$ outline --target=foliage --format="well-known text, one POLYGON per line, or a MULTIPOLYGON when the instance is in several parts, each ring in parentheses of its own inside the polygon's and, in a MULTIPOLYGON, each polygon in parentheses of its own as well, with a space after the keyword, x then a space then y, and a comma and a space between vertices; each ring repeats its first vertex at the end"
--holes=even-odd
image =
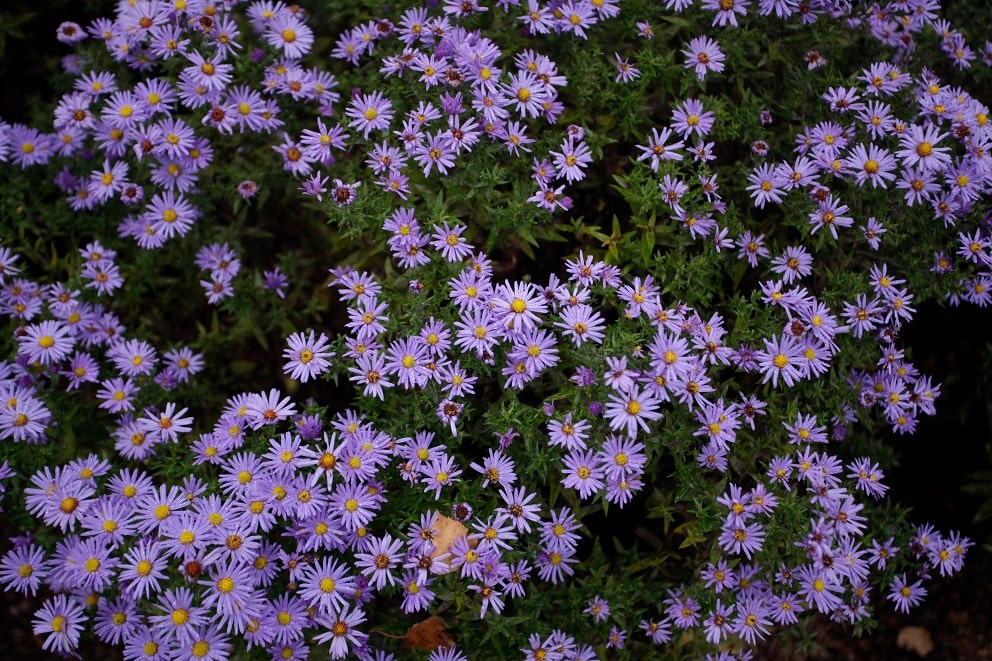
POLYGON ((821 612, 861 633, 872 629, 878 607, 907 611, 926 595, 925 579, 959 570, 971 541, 910 518, 883 481, 898 455, 882 431, 911 435, 920 417, 933 414, 941 389, 900 348, 898 332, 925 300, 986 306, 992 297, 988 107, 970 91, 987 89, 992 44, 976 53, 930 1, 895 2, 865 10, 848 2, 612 1, 399 4, 349 3, 349 9, 189 1, 124 3, 112 18, 59 27, 58 39, 72 50, 55 82, 57 99, 33 125, 0 122, 0 308, 8 328, 0 368, 0 477, 14 538, 0 565, 5 588, 46 598, 34 621, 47 649, 71 654, 86 636, 124 647, 126 658, 388 658, 686 658, 747 658, 756 641, 784 629, 812 650, 805 618, 821 612))

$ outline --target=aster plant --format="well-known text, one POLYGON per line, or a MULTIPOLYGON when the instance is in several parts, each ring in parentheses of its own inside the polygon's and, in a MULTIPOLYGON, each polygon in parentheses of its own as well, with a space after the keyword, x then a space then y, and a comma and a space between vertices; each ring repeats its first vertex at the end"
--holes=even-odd
POLYGON ((137 0, 87 25, 64 22, 56 36, 66 47, 54 109, 34 125, 0 121, 0 308, 8 334, 0 369, 0 486, 13 537, 2 547, 0 584, 40 603, 32 626, 46 650, 71 656, 93 639, 122 648, 125 659, 453 659, 750 658, 756 645, 782 631, 808 653, 810 618, 827 617, 859 635, 874 628, 880 610, 908 611, 925 599, 927 580, 959 571, 972 541, 911 517, 885 483, 896 439, 936 412, 942 387, 916 367, 898 337, 923 302, 986 306, 992 296, 988 107, 973 93, 987 84, 992 44, 973 50, 933 0, 898 1, 866 7, 842 0, 462 1, 337 10, 314 3, 137 0))

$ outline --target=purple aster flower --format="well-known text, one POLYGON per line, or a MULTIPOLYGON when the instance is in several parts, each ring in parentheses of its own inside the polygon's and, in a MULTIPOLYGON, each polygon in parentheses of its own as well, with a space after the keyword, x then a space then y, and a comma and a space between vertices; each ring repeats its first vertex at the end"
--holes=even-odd
POLYGON ((586 449, 586 441, 591 424, 585 420, 580 420, 573 423, 570 411, 562 421, 552 420, 548 422, 549 444, 553 446, 562 447, 570 451, 586 449))
POLYGON ((716 602, 713 609, 703 621, 703 625, 706 629, 705 634, 707 642, 716 645, 721 644, 733 630, 731 619, 733 608, 722 603, 721 599, 717 598, 716 602))
POLYGON ((335 353, 328 350, 328 338, 322 333, 315 339, 312 329, 308 335, 301 333, 294 333, 287 340, 288 345, 284 352, 284 358, 289 361, 284 367, 284 372, 290 374, 290 378, 305 382, 326 372, 330 367, 330 359, 335 353))
POLYGON ((357 199, 357 189, 361 186, 361 182, 346 184, 341 180, 335 178, 333 181, 334 186, 331 191, 331 200, 337 207, 341 208, 349 206, 357 199))
MULTIPOLYGON (((201 659, 205 661, 223 661, 229 658, 231 647, 229 640, 210 623, 190 629, 189 637, 177 645, 174 653, 176 657, 201 659)), ((245 639, 250 641, 251 630, 244 632, 245 639)), ((257 617, 253 617, 248 623, 257 623, 257 617)))
POLYGON ((464 120, 458 115, 449 114, 449 125, 447 130, 444 134, 448 148, 452 150, 455 155, 459 154, 463 151, 470 152, 473 145, 477 143, 481 135, 478 124, 474 117, 464 120))
POLYGON ((377 590, 381 590, 387 585, 393 585, 396 580, 392 572, 403 557, 401 551, 403 544, 401 540, 393 538, 387 534, 380 538, 372 537, 368 542, 363 552, 356 553, 356 567, 361 569, 370 582, 377 590))
POLYGON ((783 625, 794 624, 798 622, 798 615, 805 610, 795 594, 790 592, 784 594, 774 595, 770 604, 770 617, 775 623, 783 625))
POLYGON ((499 494, 506 507, 497 508, 497 512, 504 513, 508 515, 518 533, 529 533, 531 529, 531 523, 540 521, 539 512, 542 506, 534 501, 536 494, 528 492, 524 486, 514 489, 504 487, 499 494))
POLYGON ((606 412, 606 417, 611 429, 617 431, 624 428, 629 439, 635 439, 639 430, 649 433, 648 421, 659 420, 663 416, 658 410, 659 401, 648 391, 639 389, 635 386, 625 393, 615 393, 610 395, 606 412))
POLYGON ((129 639, 136 635, 141 625, 141 618, 138 613, 136 601, 124 597, 112 600, 102 600, 98 608, 94 622, 94 632, 99 639, 109 644, 120 645, 125 639, 129 639))
POLYGON ((212 275, 210 280, 200 280, 200 286, 203 287, 203 291, 207 296, 207 302, 214 305, 225 299, 234 295, 234 287, 230 278, 217 279, 212 275))
POLYGON ((865 294, 858 294, 854 303, 844 303, 844 313, 845 321, 854 337, 859 339, 865 332, 870 333, 882 324, 882 314, 884 310, 880 299, 876 298, 869 301, 865 294))
POLYGON ((30 542, 13 546, 0 560, 0 580, 7 590, 13 590, 24 596, 35 596, 39 587, 49 573, 50 565, 46 557, 47 553, 44 549, 30 542))
POLYGON ((502 86, 502 92, 511 102, 515 102, 515 109, 521 117, 537 117, 541 114, 543 103, 551 101, 551 96, 546 86, 532 71, 525 69, 511 75, 508 82, 502 86))
POLYGON ((35 635, 47 635, 42 645, 43 649, 65 656, 69 656, 73 654, 78 646, 80 634, 87 619, 82 606, 78 600, 70 598, 63 594, 58 594, 53 597, 47 599, 39 610, 35 612, 32 630, 35 635))
POLYGON ((555 584, 563 582, 568 576, 572 576, 574 572, 572 565, 577 563, 573 548, 567 547, 557 551, 540 551, 537 555, 538 575, 543 580, 555 584))
POLYGON ((615 52, 614 55, 616 64, 617 74, 615 82, 620 83, 628 83, 640 77, 640 70, 635 67, 625 58, 621 58, 619 54, 615 52))
POLYGON ((208 60, 195 50, 183 55, 192 64, 184 69, 183 73, 194 85, 202 86, 211 92, 222 92, 232 80, 233 65, 222 62, 222 56, 218 54, 208 60))
POLYGON ((328 176, 323 176, 318 171, 309 177, 303 180, 303 184, 298 189, 304 194, 316 198, 319 203, 323 200, 323 194, 327 192, 326 184, 328 180, 328 176))
POLYGON ((623 649, 626 641, 626 631, 619 629, 615 624, 611 629, 607 637, 606 648, 623 649))
POLYGON ((777 185, 780 179, 777 175, 778 169, 768 163, 759 165, 748 177, 749 186, 745 189, 750 191, 756 207, 762 209, 767 202, 778 204, 785 198, 785 192, 777 185))
POLYGON ((609 616, 611 612, 608 602, 597 595, 588 602, 587 606, 583 611, 583 613, 591 614, 595 622, 604 622, 609 616))
MULTIPOLYGON (((283 140, 280 144, 272 146, 272 150, 281 155, 283 159, 283 169, 291 173, 296 176, 303 177, 310 175, 313 169, 313 165, 316 161, 293 139, 287 134, 283 134, 283 140)), ((315 189, 320 187, 318 184, 315 189)))
POLYGON ((58 27, 56 31, 57 39, 62 43, 72 45, 86 39, 86 33, 79 24, 71 21, 64 21, 58 27))
POLYGON ((281 420, 288 418, 296 413, 295 406, 289 397, 283 397, 277 389, 272 389, 267 393, 253 393, 248 396, 246 418, 252 429, 258 429, 266 425, 276 424, 281 420))
POLYGON ((112 163, 105 159, 102 170, 95 170, 91 172, 90 178, 87 188, 87 193, 94 204, 103 204, 121 192, 128 183, 127 176, 129 168, 126 161, 121 160, 112 163))
POLYGON ((894 172, 897 164, 895 158, 885 149, 871 143, 866 150, 865 145, 859 144, 852 148, 844 160, 844 166, 854 173, 857 185, 862 186, 869 180, 873 187, 887 188, 887 183, 896 179, 894 172))
POLYGON ((403 595, 402 608, 405 613, 412 613, 427 609, 435 597, 435 593, 430 589, 430 583, 426 574, 413 569, 408 569, 401 578, 400 582, 403 587, 403 595))
POLYGON ((705 137, 713 127, 715 120, 715 113, 705 110, 701 102, 696 99, 688 98, 672 112, 672 128, 682 134, 682 139, 688 139, 693 133, 700 138, 705 137))
POLYGON ((429 134, 425 143, 415 147, 413 154, 418 164, 423 168, 424 176, 429 176, 432 169, 436 168, 441 175, 447 174, 450 168, 454 167, 454 158, 457 154, 452 150, 447 134, 438 131, 429 134))
MULTIPOLYGON (((492 355, 492 351, 504 336, 504 329, 494 314, 488 307, 484 308, 480 308, 464 312, 462 317, 455 322, 456 331, 454 345, 466 351, 474 350, 477 356, 481 358, 492 355)), ((465 292, 470 294, 472 289, 476 289, 475 285, 470 285, 465 292)))
POLYGON ((882 239, 882 235, 887 232, 886 228, 873 216, 866 218, 866 223, 862 228, 863 234, 870 247, 874 250, 878 250, 882 239))
POLYGON ((289 283, 288 277, 282 273, 278 266, 274 270, 263 272, 263 288, 274 291, 280 299, 285 299, 285 289, 289 283))
POLYGON ((660 161, 673 160, 683 160, 683 155, 676 151, 684 146, 680 140, 667 145, 667 142, 673 133, 671 129, 664 127, 659 134, 657 128, 652 128, 652 134, 647 146, 637 145, 638 149, 642 152, 636 160, 650 160, 651 170, 657 172, 660 161))
POLYGON ((707 10, 716 11, 712 25, 722 27, 728 24, 734 27, 738 27, 737 17, 746 15, 747 9, 750 5, 749 0, 702 0, 702 8, 707 10))
POLYGON ((813 258, 803 246, 789 246, 781 256, 777 257, 772 260, 772 270, 781 275, 785 284, 791 284, 795 279, 804 277, 812 272, 812 266, 813 258))
POLYGON ((462 472, 451 455, 443 454, 434 458, 427 464, 421 467, 420 471, 425 493, 433 491, 435 500, 439 498, 441 489, 458 481, 462 472))
POLYGON ((482 464, 472 462, 469 467, 485 476, 483 487, 487 487, 491 484, 507 487, 512 486, 516 479, 513 461, 498 450, 494 450, 490 449, 488 455, 482 464))
POLYGON ((736 579, 736 573, 728 565, 725 559, 721 558, 715 566, 713 563, 708 563, 706 568, 701 571, 700 575, 703 579, 707 588, 712 587, 717 594, 721 593, 725 589, 730 589, 733 585, 736 579))
MULTIPOLYGON (((688 186, 681 179, 665 173, 662 181, 658 185, 662 193, 662 200, 672 209, 675 214, 681 214, 685 211, 679 203, 682 198, 689 190, 688 186)), ((690 222, 690 227, 698 232, 698 229, 692 226, 696 223, 690 222)))
POLYGON ((535 204, 541 208, 551 212, 558 210, 567 210, 571 205, 571 198, 564 195, 564 185, 556 187, 540 183, 538 189, 527 201, 535 204))
POLYGON ((574 550, 580 537, 574 532, 581 527, 571 510, 567 506, 559 509, 551 511, 551 516, 549 521, 542 522, 541 529, 541 546, 548 551, 557 551, 574 550))
POLYGON ((286 57, 296 59, 302 58, 309 53, 313 44, 314 38, 312 29, 298 17, 291 13, 287 12, 275 15, 272 20, 266 23, 264 37, 267 43, 273 47, 281 50, 286 57))
POLYGON ((163 360, 168 370, 174 374, 179 382, 184 383, 188 381, 191 376, 196 374, 202 370, 204 365, 203 356, 195 353, 187 347, 179 347, 181 348, 168 350, 163 356, 163 360))
POLYGON ((157 489, 153 488, 138 499, 135 509, 135 523, 139 529, 150 532, 157 531, 172 516, 189 507, 190 502, 183 493, 181 488, 177 486, 170 488, 165 485, 160 485, 157 489))
POLYGON ((357 335, 357 339, 362 342, 372 342, 381 333, 386 332, 386 327, 382 324, 390 319, 385 314, 389 304, 383 301, 368 304, 360 302, 356 308, 348 308, 349 321, 345 326, 357 335))
POLYGON ((133 509, 130 503, 125 500, 110 496, 98 498, 82 520, 83 536, 87 537, 94 536, 106 543, 122 544, 125 538, 134 534, 135 528, 133 521, 133 509))
POLYGON ((168 561, 162 554, 163 548, 161 544, 155 541, 141 540, 126 553, 121 562, 121 570, 119 574, 119 580, 124 593, 134 600, 147 598, 151 595, 159 592, 161 581, 165 579, 168 568, 168 561))
POLYGON ((669 641, 672 633, 668 621, 658 623, 653 620, 644 620, 638 626, 644 631, 646 636, 655 644, 663 644, 669 641))
MULTIPOLYGON (((603 470, 601 460, 596 453, 589 451, 575 450, 563 457, 563 464, 562 473, 564 477, 562 484, 566 487, 576 489, 581 499, 588 499, 606 486, 604 480, 606 476, 603 470)), ((616 465, 614 460, 612 465, 616 465)))
POLYGON ((431 236, 431 246, 440 251, 445 259, 450 262, 459 262, 472 255, 472 247, 465 240, 462 234, 466 228, 460 225, 452 227, 446 221, 441 225, 435 225, 433 234, 431 236))
POLYGON ((918 168, 924 172, 941 172, 951 165, 951 159, 948 148, 935 146, 948 134, 941 133, 939 128, 934 125, 927 126, 911 125, 906 131, 899 136, 900 148, 896 153, 905 168, 918 168))
POLYGON ((384 400, 384 389, 393 387, 393 382, 385 378, 387 374, 385 358, 378 351, 368 351, 357 358, 355 367, 348 368, 351 375, 350 380, 358 385, 363 385, 363 395, 370 395, 384 400))
POLYGON ((237 184, 236 191, 241 198, 246 199, 251 199, 258 193, 258 184, 252 180, 245 180, 237 184))
POLYGON ((720 49, 718 42, 706 36, 700 36, 689 41, 686 50, 681 51, 686 58, 684 66, 688 69, 694 69, 698 79, 703 80, 707 73, 711 71, 719 73, 723 71, 725 56, 720 49))
POLYGON ((354 96, 345 114, 352 119, 348 126, 362 131, 364 138, 368 139, 369 133, 373 130, 387 130, 394 115, 391 102, 380 93, 376 91, 371 94, 361 94, 354 96))
POLYGON ((883 485, 881 481, 884 479, 884 474, 879 468, 877 463, 872 463, 871 459, 867 457, 862 457, 847 465, 850 472, 848 478, 857 479, 856 488, 872 496, 877 499, 883 496, 888 489, 888 485, 883 485))
POLYGON ((683 630, 693 628, 699 624, 700 605, 691 597, 686 597, 679 591, 669 591, 669 597, 663 601, 666 606, 666 614, 671 620, 676 627, 683 630))
POLYGON ((582 180, 585 176, 584 170, 592 160, 592 154, 586 143, 580 140, 575 142, 569 135, 560 146, 560 151, 551 150, 548 154, 554 156, 554 162, 559 178, 564 177, 569 184, 582 180))
POLYGON ((73 585, 96 592, 101 592, 113 581, 119 562, 116 556, 112 556, 113 549, 98 538, 92 538, 83 540, 78 540, 70 547, 67 565, 67 569, 64 573, 73 585))
POLYGON ((542 321, 538 315, 547 313, 547 303, 531 283, 517 281, 512 283, 507 282, 497 286, 494 290, 490 300, 500 325, 506 328, 511 335, 518 336, 524 331, 535 328, 542 321))
POLYGON ((764 351, 756 351, 758 365, 763 374, 762 383, 772 382, 772 387, 778 387, 778 381, 780 377, 785 386, 791 387, 802 378, 802 373, 798 367, 802 354, 799 346, 787 334, 764 341, 765 345, 764 351))
POLYGON ((630 502, 636 492, 641 490, 644 486, 644 481, 637 477, 631 476, 629 477, 620 477, 610 478, 606 485, 606 502, 613 503, 622 507, 630 502))
POLYGON ((209 622, 208 609, 194 602, 193 594, 186 586, 175 589, 166 589, 155 605, 156 610, 163 611, 159 614, 154 614, 149 617, 151 632, 168 640, 188 641, 193 637, 194 628, 204 626, 209 622))
POLYGON ((795 573, 800 583, 800 593, 810 607, 814 607, 821 613, 829 613, 842 604, 840 595, 843 591, 842 585, 838 581, 835 573, 814 568, 808 565, 804 565, 795 573))
POLYGON ((369 491, 368 487, 363 483, 337 485, 331 497, 330 509, 335 513, 346 530, 353 531, 366 526, 374 519, 379 502, 369 491))
POLYGON ((304 566, 300 576, 300 586, 299 597, 311 605, 316 607, 320 613, 332 613, 346 606, 348 598, 354 586, 355 579, 346 573, 346 566, 330 558, 322 558, 304 566))
POLYGON ((151 443, 166 442, 177 442, 179 433, 187 433, 192 430, 193 417, 181 417, 188 411, 185 407, 176 412, 176 404, 169 402, 161 413, 148 412, 145 418, 140 419, 141 429, 145 431, 151 443))
POLYGON ((356 629, 358 625, 365 621, 365 613, 360 607, 355 607, 350 610, 348 605, 343 605, 332 613, 321 613, 317 618, 317 624, 326 630, 325 632, 314 637, 314 641, 320 643, 330 642, 330 659, 344 659, 349 654, 349 646, 358 647, 363 645, 368 635, 356 629))
POLYGON ((67 480, 57 476, 54 480, 48 477, 47 472, 40 472, 32 477, 32 487, 25 490, 29 510, 41 517, 46 525, 58 526, 63 533, 72 530, 93 505, 94 501, 92 497, 95 489, 91 486, 77 480, 67 480), (44 489, 39 488, 44 483, 44 489))
POLYGON ((765 535, 762 526, 756 522, 747 523, 731 515, 726 520, 718 540, 722 548, 729 553, 739 554, 743 553, 749 560, 754 553, 761 550, 765 535))
POLYGON ((727 459, 728 449, 726 445, 714 440, 710 440, 707 444, 702 447, 697 457, 697 463, 703 467, 720 472, 725 472, 728 464, 727 459))
POLYGON ((120 340, 109 348, 106 355, 114 364, 122 375, 126 377, 138 376, 151 374, 154 370, 157 362, 157 353, 152 345, 140 340, 120 340))
POLYGON ((894 603, 896 610, 903 613, 908 613, 911 608, 919 604, 927 594, 926 588, 922 587, 922 582, 920 581, 909 583, 904 572, 902 575, 895 577, 890 585, 890 591, 887 598, 894 603))
POLYGON ((596 344, 601 344, 605 336, 605 322, 599 313, 587 304, 578 304, 564 310, 561 314, 561 320, 554 323, 555 327, 563 329, 577 347, 581 346, 584 341, 596 344))
POLYGON ((736 605, 737 615, 733 628, 734 632, 749 645, 754 645, 757 639, 763 639, 769 634, 769 627, 772 623, 769 617, 769 610, 764 600, 752 597, 739 600, 736 605))
POLYGON ((68 356, 74 346, 75 340, 69 327, 58 321, 44 321, 25 327, 18 335, 18 354, 24 356, 30 363, 39 363, 46 366, 59 362, 68 356))

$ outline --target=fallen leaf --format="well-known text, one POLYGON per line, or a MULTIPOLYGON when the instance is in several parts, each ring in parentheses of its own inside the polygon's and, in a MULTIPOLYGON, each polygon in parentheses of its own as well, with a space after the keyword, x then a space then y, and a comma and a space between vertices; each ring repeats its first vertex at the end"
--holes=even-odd
POLYGON ((454 640, 447 630, 443 619, 438 616, 433 616, 411 626, 405 635, 404 640, 408 647, 412 649, 434 650, 439 647, 448 648, 455 646, 454 640))
POLYGON ((458 537, 466 536, 468 533, 468 528, 458 521, 449 517, 442 515, 438 515, 432 529, 434 533, 433 541, 435 548, 431 555, 432 559, 439 558, 448 565, 448 571, 452 570, 450 564, 445 557, 449 552, 451 546, 458 537))
POLYGON ((926 657, 934 648, 934 646, 930 632, 925 628, 918 626, 907 626, 900 631, 897 637, 897 645, 901 648, 911 651, 922 657, 926 657))

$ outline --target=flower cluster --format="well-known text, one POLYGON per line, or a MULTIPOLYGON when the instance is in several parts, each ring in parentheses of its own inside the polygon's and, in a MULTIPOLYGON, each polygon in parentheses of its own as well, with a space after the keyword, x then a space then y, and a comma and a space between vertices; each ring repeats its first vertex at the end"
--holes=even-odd
POLYGON ((971 540, 889 515, 880 433, 911 434, 935 409, 942 386, 916 368, 898 334, 928 299, 987 306, 992 299, 992 222, 983 205, 990 186, 988 108, 922 57, 931 32, 945 68, 992 64, 992 45, 973 51, 930 1, 912 0, 864 9, 842 2, 672 0, 624 23, 618 0, 409 3, 341 32, 322 70, 317 25, 301 7, 274 1, 189 2, 131 2, 86 27, 63 22, 56 36, 75 51, 62 62, 72 84, 55 102, 50 130, 0 121, 0 173, 13 191, 40 172, 53 184, 75 235, 104 228, 45 265, 29 263, 41 249, 12 232, 0 247, 0 308, 11 338, 0 366, 0 490, 5 510, 25 513, 24 531, 0 558, 0 584, 24 596, 45 599, 33 622, 48 651, 76 655, 87 631, 133 658, 394 658, 387 627, 454 609, 459 629, 421 644, 433 661, 466 660, 456 645, 505 635, 497 649, 547 661, 597 658, 597 648, 748 659, 752 645, 812 612, 852 624, 866 622, 884 598, 903 613, 923 600, 926 579, 960 571, 971 540), (814 96, 802 107, 743 87, 767 31, 814 96), (637 528, 651 551, 596 520, 601 516, 664 519, 663 532, 637 528), (880 51, 873 62, 808 38, 822 28, 837 42, 873 39, 880 51), (273 383, 245 383, 253 359, 275 361, 273 383), (171 287, 171 302, 191 309, 172 323, 152 299, 171 287), (251 356, 230 355, 227 341, 241 333, 258 341, 251 356), (655 40, 651 21, 670 23, 673 37, 655 40), (491 626, 509 610, 525 627, 491 626), (671 556, 688 574, 654 571, 671 556), (269 267, 290 238, 300 244, 269 267), (306 213, 286 210, 303 193, 306 213))

